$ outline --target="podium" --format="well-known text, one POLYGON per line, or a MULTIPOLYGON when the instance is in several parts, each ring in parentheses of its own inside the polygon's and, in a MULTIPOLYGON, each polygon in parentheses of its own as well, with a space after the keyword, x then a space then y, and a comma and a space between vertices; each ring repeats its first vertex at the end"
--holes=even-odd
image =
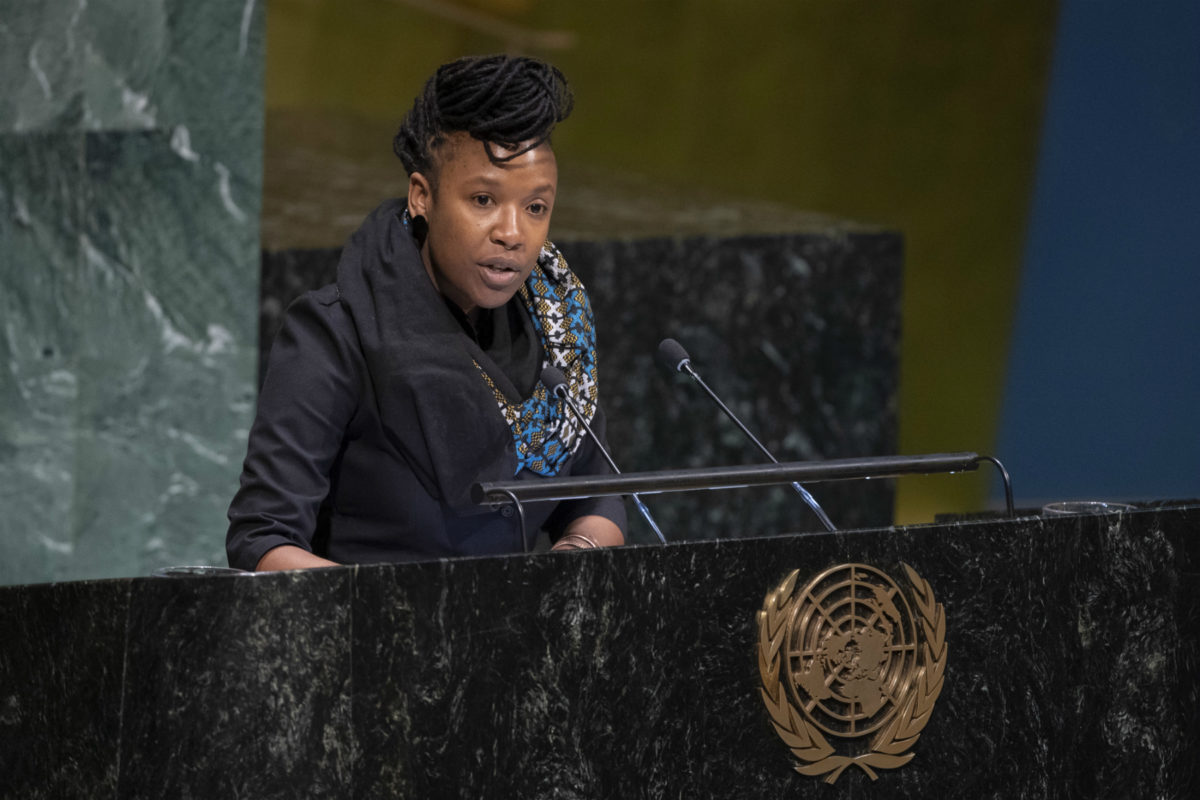
POLYGON ((1200 794, 1200 590, 1200 503, 1164 502, 1112 515, 961 520, 929 525, 561 553, 235 576, 127 579, 0 588, 0 797, 706 798, 783 797, 1188 797, 1200 794), (767 597, 795 570, 798 584, 836 565, 863 565, 902 581, 907 565, 926 582, 945 613, 943 685, 906 765, 869 771, 851 765, 836 777, 804 775, 764 705, 759 614, 767 597))

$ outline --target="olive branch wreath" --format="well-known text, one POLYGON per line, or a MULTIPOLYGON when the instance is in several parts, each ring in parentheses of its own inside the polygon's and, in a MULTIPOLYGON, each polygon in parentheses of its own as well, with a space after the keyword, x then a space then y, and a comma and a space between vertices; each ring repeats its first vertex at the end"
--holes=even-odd
POLYGON ((912 585, 925 639, 923 661, 905 697, 900 700, 899 711, 890 723, 875 736, 869 752, 854 757, 838 755, 819 730, 789 701, 779 676, 781 666, 780 651, 784 643, 785 622, 795 601, 792 594, 799 571, 795 569, 765 598, 763 608, 757 615, 759 626, 758 666, 762 683, 761 692, 775 731, 801 763, 795 765, 796 772, 810 776, 826 775, 825 782, 832 784, 850 765, 859 766, 873 781, 879 777, 874 769, 893 769, 908 763, 914 756, 909 750, 916 742, 931 716, 933 707, 942 689, 947 652, 944 607, 935 601, 931 586, 907 564, 902 565, 912 585))

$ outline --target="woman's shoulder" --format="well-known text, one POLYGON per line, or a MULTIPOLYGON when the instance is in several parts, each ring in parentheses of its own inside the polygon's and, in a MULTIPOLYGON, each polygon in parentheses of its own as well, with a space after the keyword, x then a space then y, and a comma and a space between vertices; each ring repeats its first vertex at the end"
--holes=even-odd
POLYGON ((339 289, 336 283, 332 283, 307 291, 295 298, 288 306, 284 315, 284 324, 321 325, 340 333, 344 330, 352 333, 352 319, 342 303, 339 289))
POLYGON ((310 357, 321 352, 328 359, 345 362, 355 366, 362 360, 352 317, 340 300, 338 285, 332 283, 306 292, 293 300, 285 311, 272 350, 272 358, 280 348, 301 351, 303 357, 310 357))
POLYGON ((301 312, 319 309, 328 309, 339 305, 340 295, 337 283, 329 283, 319 288, 308 290, 297 297, 289 304, 288 313, 290 313, 295 309, 301 312))

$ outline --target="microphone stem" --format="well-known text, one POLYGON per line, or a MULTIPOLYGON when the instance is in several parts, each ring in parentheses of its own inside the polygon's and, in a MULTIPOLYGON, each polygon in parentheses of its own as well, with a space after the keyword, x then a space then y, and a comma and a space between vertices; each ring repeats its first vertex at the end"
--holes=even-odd
POLYGON ((798 494, 802 497, 822 523, 827 531, 833 532, 837 529, 817 501, 810 492, 797 482, 792 482, 792 486, 798 494))
MULTIPOLYGON (((696 381, 726 415, 757 447, 760 451, 774 463, 780 463, 776 458, 724 403, 691 366, 690 359, 680 363, 679 369, 684 370, 696 381)), ((792 482, 792 486, 816 515, 828 531, 833 532, 836 528, 813 496, 799 482, 792 482)))
MULTIPOLYGON (((563 399, 568 407, 575 416, 577 420, 584 428, 612 470, 614 474, 622 474, 616 464, 595 434, 591 429, 583 415, 566 392, 556 393, 563 399)), ((634 492, 631 496, 639 510, 662 544, 666 544, 666 539, 638 494, 634 492)))

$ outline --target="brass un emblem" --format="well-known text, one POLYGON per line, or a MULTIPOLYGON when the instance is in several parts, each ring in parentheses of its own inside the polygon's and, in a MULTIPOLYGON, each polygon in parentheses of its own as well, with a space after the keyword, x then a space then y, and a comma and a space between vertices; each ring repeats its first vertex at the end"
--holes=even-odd
POLYGON ((798 569, 767 595, 758 616, 759 634, 758 661, 764 699, 773 727, 798 761, 796 771, 833 783, 851 765, 861 768, 874 781, 878 776, 875 770, 901 767, 914 757, 910 751, 928 721, 942 686, 947 653, 943 605, 936 603, 930 586, 909 565, 903 565, 911 589, 907 593, 883 571, 863 564, 845 564, 825 570, 795 592, 798 569))

